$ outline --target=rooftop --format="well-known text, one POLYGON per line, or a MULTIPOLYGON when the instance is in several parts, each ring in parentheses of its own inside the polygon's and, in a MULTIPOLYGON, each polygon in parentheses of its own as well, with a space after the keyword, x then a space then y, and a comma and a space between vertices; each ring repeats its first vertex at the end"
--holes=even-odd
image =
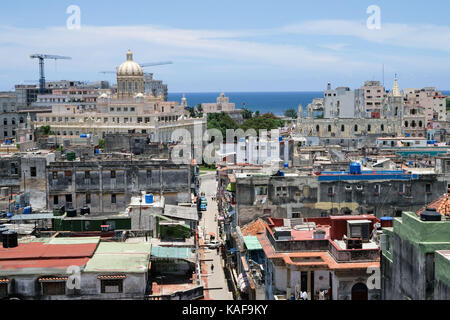
POLYGON ((88 262, 85 268, 84 272, 105 272, 110 273, 115 272, 138 273, 144 273, 148 271, 151 246, 151 243, 128 243, 106 242, 101 242, 92 258, 88 262))

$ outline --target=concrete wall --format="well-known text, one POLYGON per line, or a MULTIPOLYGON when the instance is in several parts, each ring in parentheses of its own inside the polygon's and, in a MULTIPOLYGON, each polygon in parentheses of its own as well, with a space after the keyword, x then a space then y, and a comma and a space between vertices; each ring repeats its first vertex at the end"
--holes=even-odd
POLYGON ((132 195, 144 191, 151 193, 158 194, 163 190, 167 204, 177 204, 177 201, 184 202, 190 202, 191 186, 191 169, 189 165, 176 165, 161 161, 135 161, 117 161, 55 162, 47 166, 47 179, 49 188, 48 197, 48 203, 50 210, 55 206, 53 196, 58 196, 59 205, 64 204, 66 195, 72 195, 72 205, 78 207, 86 204, 91 207, 91 213, 116 213, 125 209, 130 200, 132 195), (91 194, 91 203, 86 203, 86 194, 91 194), (116 204, 111 203, 111 195, 116 195, 116 204), (57 172, 57 179, 53 179, 53 172, 57 172), (115 172, 115 178, 112 178, 111 171, 115 172), (85 178, 88 170, 90 178, 85 178))

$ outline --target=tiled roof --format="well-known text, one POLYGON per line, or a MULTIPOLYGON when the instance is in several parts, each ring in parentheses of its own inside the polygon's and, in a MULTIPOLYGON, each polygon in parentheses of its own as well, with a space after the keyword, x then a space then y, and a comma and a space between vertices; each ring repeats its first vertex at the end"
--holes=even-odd
POLYGON ((98 279, 103 280, 120 279, 125 279, 126 277, 127 276, 123 274, 120 274, 116 275, 101 275, 97 276, 98 279))
POLYGON ((67 281, 68 279, 68 277, 40 277, 39 280, 39 282, 50 282, 63 281, 67 281))
POLYGON ((418 212, 417 210, 417 215, 419 215, 428 208, 432 208, 437 210, 441 214, 446 216, 450 216, 450 193, 447 193, 430 203, 425 207, 421 208, 418 212))
POLYGON ((265 223, 263 220, 259 219, 257 219, 257 220, 241 228, 242 234, 245 236, 251 235, 256 236, 257 234, 264 233, 266 224, 265 223))

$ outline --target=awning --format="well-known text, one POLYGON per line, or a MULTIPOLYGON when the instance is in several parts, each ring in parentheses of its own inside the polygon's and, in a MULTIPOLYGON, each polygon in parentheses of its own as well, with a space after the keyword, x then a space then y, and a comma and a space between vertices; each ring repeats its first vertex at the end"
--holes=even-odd
POLYGON ((257 237, 255 236, 244 236, 244 242, 247 248, 247 250, 251 251, 254 250, 261 250, 263 249, 257 237))
POLYGON ((215 237, 215 233, 214 232, 210 232, 209 235, 213 237, 215 237))
POLYGON ((126 277, 126 275, 122 274, 117 274, 115 275, 101 275, 97 276, 97 279, 104 280, 110 280, 121 279, 125 279, 126 277))
POLYGON ((229 183, 226 190, 230 192, 236 192, 236 184, 234 183, 229 183))
POLYGON ((68 279, 68 277, 41 277, 37 280, 40 282, 56 282, 67 281, 68 279))

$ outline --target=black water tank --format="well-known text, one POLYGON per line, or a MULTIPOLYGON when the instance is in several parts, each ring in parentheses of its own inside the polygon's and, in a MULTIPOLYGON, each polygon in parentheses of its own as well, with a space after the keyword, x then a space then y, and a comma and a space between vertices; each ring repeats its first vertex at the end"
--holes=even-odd
POLYGON ((0 225, 0 242, 2 241, 3 237, 2 233, 3 235, 3 231, 4 232, 8 231, 8 228, 6 226, 2 225, 0 225))
POLYGON ((6 231, 2 233, 2 238, 3 248, 13 248, 18 246, 18 237, 17 232, 13 231, 6 231))
POLYGON ((77 210, 73 208, 68 209, 66 211, 67 215, 65 216, 70 217, 76 217, 77 215, 77 210))
POLYGON ((89 215, 90 213, 90 208, 86 206, 85 206, 81 208, 80 209, 80 215, 89 215))
POLYGON ((441 215, 435 208, 425 208, 427 209, 420 214, 420 219, 423 221, 441 221, 442 216, 441 215))

